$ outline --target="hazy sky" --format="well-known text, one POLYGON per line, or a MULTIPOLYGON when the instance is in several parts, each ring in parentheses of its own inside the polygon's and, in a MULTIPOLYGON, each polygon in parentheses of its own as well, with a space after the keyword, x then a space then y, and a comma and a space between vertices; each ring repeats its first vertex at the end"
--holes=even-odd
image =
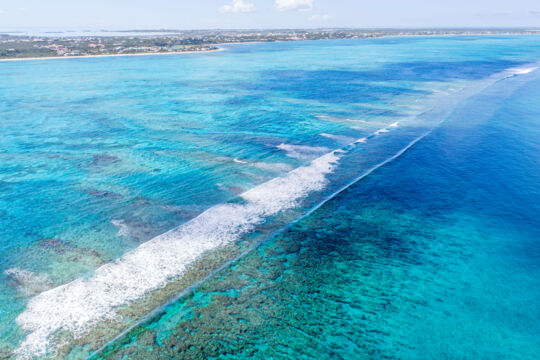
POLYGON ((0 0, 0 29, 18 28, 91 29, 155 29, 159 28, 190 29, 215 28, 323 27, 447 27, 473 26, 477 27, 510 26, 540 28, 540 0, 348 0, 145 0, 0 0))

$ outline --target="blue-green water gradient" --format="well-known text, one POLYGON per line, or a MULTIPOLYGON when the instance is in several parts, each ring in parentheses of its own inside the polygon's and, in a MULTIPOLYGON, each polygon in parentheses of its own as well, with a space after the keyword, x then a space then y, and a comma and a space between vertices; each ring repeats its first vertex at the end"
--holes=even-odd
MULTIPOLYGON (((215 53, 157 56, 0 62, 0 354, 4 356, 49 356, 81 358, 145 315, 130 311, 110 333, 92 337, 86 331, 122 306, 143 298, 137 295, 111 306, 76 294, 73 280, 91 295, 94 273, 150 240, 193 219, 220 204, 243 204, 254 199, 244 193, 344 147, 339 159, 289 181, 289 187, 272 187, 273 196, 257 193, 257 205, 264 204, 251 227, 230 230, 233 243, 249 234, 261 240, 314 206, 351 180, 395 155, 445 121, 388 166, 384 166, 302 222, 299 228, 261 248, 223 276, 229 287, 221 291, 216 279, 206 285, 186 313, 172 311, 164 333, 158 320, 154 342, 142 347, 161 352, 161 344, 187 357, 216 356, 224 349, 234 357, 255 354, 278 357, 325 356, 412 357, 416 355, 458 357, 531 356, 536 348, 533 335, 538 291, 535 240, 538 234, 538 152, 536 63, 540 58, 540 39, 533 36, 410 38, 234 45, 215 53), (190 343, 177 334, 185 322, 203 329, 190 343), (202 314, 205 306, 226 328, 223 339, 215 336, 218 324, 202 314), (234 300, 253 290, 257 305, 234 300), (65 338, 77 337, 77 343, 56 351, 65 338), (289 190, 295 197, 291 204, 283 200, 289 190), (297 317, 289 326, 278 319, 297 317), (240 328, 250 336, 240 341, 240 328), (267 334, 279 334, 271 343, 267 334), (273 315, 273 321, 256 323, 273 315), (63 317, 63 312, 82 316, 63 317)), ((148 270, 148 293, 158 290, 165 284, 151 281, 161 268, 142 263, 138 271, 148 270)), ((124 286, 130 275, 113 270, 105 280, 124 286)), ((196 250, 206 237, 181 243, 187 253, 196 250)), ((160 306, 164 298, 147 305, 160 306)), ((172 306, 184 309, 184 300, 172 306)))

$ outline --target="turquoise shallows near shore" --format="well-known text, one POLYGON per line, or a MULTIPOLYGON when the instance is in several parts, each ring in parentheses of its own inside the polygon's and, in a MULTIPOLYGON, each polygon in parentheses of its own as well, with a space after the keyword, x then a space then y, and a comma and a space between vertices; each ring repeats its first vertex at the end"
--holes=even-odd
POLYGON ((137 325, 95 356, 108 358, 196 357, 349 358, 354 355, 367 358, 531 358, 539 351, 534 334, 538 332, 538 253, 539 215, 538 113, 540 38, 532 36, 399 38, 234 45, 219 53, 16 62, 0 63, 0 107, 1 119, 0 161, 0 356, 18 358, 85 358, 129 327, 137 325), (180 299, 139 324, 146 314, 239 255, 242 259, 202 284, 194 295, 180 299), (292 229, 252 251, 247 251, 307 213, 292 229), (360 179, 343 193, 334 194, 360 179))

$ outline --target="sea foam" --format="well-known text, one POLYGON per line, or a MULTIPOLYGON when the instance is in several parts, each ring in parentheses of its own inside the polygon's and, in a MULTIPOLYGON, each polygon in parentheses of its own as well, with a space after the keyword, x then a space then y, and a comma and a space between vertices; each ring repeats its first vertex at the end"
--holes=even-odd
POLYGON ((309 160, 314 158, 315 156, 323 154, 329 151, 329 149, 325 147, 318 147, 302 145, 295 145, 282 143, 276 147, 281 150, 286 152, 287 156, 301 160, 309 160))
POLYGON ((319 134, 322 136, 338 142, 345 143, 350 143, 354 141, 355 141, 355 139, 347 136, 324 133, 319 134))
POLYGON ((378 135, 389 132, 390 131, 386 128, 381 128, 383 129, 380 129, 374 132, 374 135, 378 135))
MULTIPOLYGON (((296 206, 311 193, 322 190, 328 182, 327 177, 336 167, 345 150, 335 150, 318 157, 308 165, 297 168, 280 177, 272 179, 239 195, 246 203, 227 203, 214 206, 188 222, 152 239, 111 263, 101 266, 88 278, 80 278, 69 283, 42 293, 32 299, 24 311, 17 318, 17 323, 29 334, 16 351, 17 356, 24 359, 46 354, 53 349, 49 338, 60 330, 68 331, 76 336, 84 333, 88 328, 102 320, 115 317, 117 308, 142 298, 145 294, 163 287, 171 280, 182 275, 193 262, 205 252, 233 242, 265 221, 269 217, 296 206)), ((318 153, 329 149, 321 147, 282 144, 277 147, 290 153, 318 153)), ((372 134, 377 136, 398 126, 397 122, 372 134)), ((369 139, 365 137, 354 141, 350 145, 365 143, 369 139)), ((114 223, 122 230, 121 222, 114 223)))
POLYGON ((508 72, 514 75, 522 75, 527 74, 533 71, 538 69, 538 67, 537 66, 533 66, 529 65, 527 66, 512 68, 507 69, 508 72))
POLYGON ((327 182, 327 175, 333 171, 343 152, 338 150, 326 154, 312 161, 309 165, 298 168, 281 177, 275 178, 240 195, 246 201, 240 204, 227 203, 214 206, 185 224, 150 240, 112 263, 101 266, 88 278, 81 278, 64 285, 42 293, 30 300, 25 310, 17 318, 17 323, 29 334, 16 351, 18 358, 31 358, 37 355, 42 355, 52 350, 50 336, 61 330, 80 335, 91 326, 104 319, 115 317, 117 308, 139 299, 149 292, 163 287, 172 279, 181 276, 190 264, 205 252, 233 242, 269 217, 281 211, 295 207, 311 192, 322 190, 327 182))

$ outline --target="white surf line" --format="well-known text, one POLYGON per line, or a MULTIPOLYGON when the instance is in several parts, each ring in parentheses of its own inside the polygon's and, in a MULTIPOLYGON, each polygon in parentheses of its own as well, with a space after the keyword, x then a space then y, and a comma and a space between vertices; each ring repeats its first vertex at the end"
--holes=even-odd
POLYGON ((368 139, 367 137, 362 137, 364 138, 361 138, 355 141, 355 143, 366 143, 368 139))
POLYGON ((51 351, 50 336, 61 330, 69 331, 77 336, 99 321, 117 316, 115 308, 129 304, 141 298, 148 293, 163 287, 172 279, 182 275, 190 265, 205 252, 235 241, 271 216, 288 209, 296 207, 300 201, 313 192, 322 190, 327 184, 326 175, 332 173, 345 150, 340 149, 328 153, 312 161, 310 165, 297 168, 282 177, 275 178, 243 193, 239 196, 248 202, 244 204, 220 204, 209 209, 187 223, 154 238, 116 260, 95 270, 93 276, 87 279, 80 278, 66 284, 42 293, 30 300, 25 310, 16 319, 17 323, 29 333, 15 353, 22 359, 45 354, 51 351))
POLYGON ((374 134, 377 135, 379 135, 383 133, 389 132, 390 131, 386 128, 382 128, 384 129, 377 130, 374 134))
MULTIPOLYGON (((177 295, 166 303, 151 312, 116 336, 90 355, 86 360, 91 360, 102 352, 112 344, 126 335, 135 328, 147 322, 164 311, 165 309, 193 291, 205 282, 244 257, 264 243, 286 231, 304 219, 310 216, 316 211, 340 194, 352 186, 370 175, 377 170, 398 158, 418 142, 433 132, 442 122, 440 122, 433 128, 413 140, 396 154, 371 168, 326 197, 319 203, 310 209, 304 214, 268 236, 258 241, 237 256, 231 259, 203 278, 182 291, 177 295)), ((362 138, 353 143, 365 143, 367 138, 362 138)))
MULTIPOLYGON (((226 228, 229 232, 221 230, 218 236, 199 230, 196 238, 207 245, 204 241, 209 235, 219 241, 218 245, 214 244, 208 248, 197 243, 199 251, 194 254, 187 254, 190 261, 179 264, 175 261, 176 267, 172 276, 180 276, 188 265, 192 263, 203 252, 228 243, 251 230, 267 216, 273 215, 282 210, 290 208, 312 191, 321 190, 325 186, 326 175, 332 172, 335 164, 345 150, 337 150, 317 158, 308 166, 297 168, 285 176, 273 179, 241 195, 249 203, 245 205, 224 204, 213 207, 189 222, 158 237, 149 241, 133 251, 123 256, 112 264, 107 264, 96 270, 96 274, 102 269, 122 264, 122 259, 134 257, 139 249, 155 245, 155 240, 162 238, 167 242, 174 241, 174 234, 192 223, 196 225, 202 221, 202 225, 212 225, 226 228), (308 179, 313 175, 318 175, 319 183, 310 190, 300 189, 295 185, 292 190, 296 198, 288 198, 287 194, 276 197, 276 182, 281 184, 287 191, 290 184, 289 176, 304 169, 310 174, 304 177, 308 179), (328 170, 317 173, 309 170, 319 161, 328 170), (234 223, 220 223, 228 216, 235 213, 245 219, 232 219, 234 223), (247 205, 263 206, 256 212, 250 215, 247 205), (205 219, 203 215, 211 214, 216 211, 219 219, 205 219), (266 202, 273 199, 282 202, 283 208, 266 202), (266 195, 257 193, 258 188, 267 186, 266 195), (332 160, 324 159, 332 156, 332 160), (214 220, 206 223, 205 220, 214 220), (225 234, 231 239, 227 240, 225 234)), ((54 298, 47 305, 57 304, 58 295, 57 291, 84 281, 80 279, 38 295, 29 302, 26 310, 17 317, 17 321, 22 328, 31 332, 16 351, 17 355, 22 358, 32 357, 32 354, 45 354, 50 346, 48 336, 62 329, 71 331, 84 329, 88 326, 108 317, 114 317, 113 307, 117 305, 126 305, 142 296, 148 292, 166 285, 168 278, 161 280, 158 286, 154 285, 146 289, 135 298, 128 297, 118 304, 116 301, 106 304, 107 311, 97 318, 88 318, 88 314, 79 310, 75 311, 75 317, 69 314, 70 321, 53 322, 52 328, 49 320, 51 306, 45 306, 38 300, 45 294, 54 298)), ((436 128, 446 119, 444 118, 427 132, 414 140, 393 156, 370 169, 331 195, 294 222, 291 225, 310 215, 338 194, 378 169, 399 157, 436 128)), ((140 277, 143 283, 147 284, 149 280, 145 277, 145 270, 135 266, 128 266, 126 270, 132 271, 140 277)), ((109 291, 123 292, 123 286, 119 291, 115 286, 126 285, 121 282, 125 278, 121 276, 114 278, 109 291)), ((359 139, 350 146, 365 142, 372 137, 388 132, 388 128, 382 128, 366 138, 359 139)), ((95 293, 89 293, 84 300, 103 305, 103 301, 96 298, 95 293)), ((161 259, 151 259, 150 265, 171 268, 170 263, 160 264, 161 259)), ((473 93, 477 93, 502 79, 498 79, 477 89, 473 93)), ((68 307, 60 309, 60 315, 73 310, 68 307)), ((162 246, 158 250, 167 252, 171 250, 162 246)), ((142 264, 149 263, 148 259, 141 257, 142 264)), ((393 123, 390 127, 396 127, 399 123, 393 123)), ((125 275, 134 275, 128 271, 125 275)), ((66 305, 78 305, 70 303, 66 305)))
POLYGON ((188 267, 204 253, 235 241, 271 216, 288 209, 294 208, 305 198, 313 192, 322 190, 327 185, 327 175, 333 172, 345 150, 337 150, 328 153, 314 160, 308 165, 293 170, 284 176, 275 178, 251 189, 239 196, 245 200, 243 204, 227 203, 214 206, 188 222, 143 244, 119 258, 115 262, 106 264, 96 269, 91 277, 78 279, 40 294, 30 300, 26 308, 16 319, 20 327, 29 333, 15 353, 18 357, 24 359, 46 354, 54 348, 50 343, 50 337, 62 329, 78 336, 100 321, 115 318, 117 308, 131 303, 141 298, 150 292, 163 287, 171 280, 184 274, 188 267))
MULTIPOLYGON (((202 284, 213 277, 220 272, 244 257, 263 243, 271 239, 289 229, 304 219, 310 216, 324 205, 349 188, 370 175, 380 168, 396 160, 420 141, 435 131, 441 124, 445 122, 446 118, 443 118, 428 131, 413 140, 403 148, 391 157, 369 169, 331 194, 326 197, 319 203, 313 207, 304 214, 265 238, 260 240, 240 254, 222 265, 202 279, 198 281, 182 291, 168 302, 149 313, 145 317, 133 324, 101 347, 93 353, 87 359, 89 360, 98 355, 113 343, 126 335, 135 328, 147 322, 165 310, 166 308, 192 292, 202 284)), ((348 146, 366 142, 371 138, 384 133, 383 128, 374 132, 370 135, 359 139, 348 146)), ((394 128, 399 127, 399 122, 394 122, 387 127, 394 128)), ((491 85, 488 85, 477 92, 481 91, 491 85)))
MULTIPOLYGON (((49 336, 60 330, 69 331, 75 335, 80 334, 99 321, 115 317, 115 307, 126 305, 140 298, 149 292, 164 287, 170 279, 182 275, 188 266, 204 252, 232 242, 251 230, 270 216, 295 206, 312 192, 322 190, 327 182, 326 175, 332 173, 344 150, 336 150, 313 160, 310 165, 298 168, 282 177, 275 178, 240 195, 248 202, 244 204, 220 204, 209 209, 187 223, 147 242, 113 262, 96 269, 93 276, 87 279, 80 278, 69 283, 42 293, 30 300, 25 310, 17 318, 17 323, 29 334, 14 353, 21 359, 47 354, 51 347, 49 336)), ((444 119, 429 131, 414 140, 393 156, 375 166, 335 192, 287 227, 310 215, 334 197, 349 187, 400 156, 440 125, 444 119)), ((381 128, 368 138, 381 134, 381 128)))
MULTIPOLYGON (((190 286, 164 305, 153 311, 141 320, 135 323, 103 346, 91 355, 89 359, 97 355, 112 343, 120 338, 136 327, 151 319, 169 305, 177 301, 195 289, 201 284, 246 255, 261 244, 266 241, 290 228, 302 220, 308 217, 338 195, 363 179, 367 177, 380 168, 390 163, 405 153, 417 143, 429 135, 443 123, 444 123, 447 117, 443 117, 439 122, 434 125, 431 129, 413 140, 406 146, 394 155, 382 162, 374 166, 360 175, 325 198, 319 203, 297 219, 291 222, 268 237, 258 242, 239 255, 224 264, 204 278, 190 286)), ((365 143, 370 139, 386 132, 387 128, 383 128, 366 137, 361 138, 347 146, 354 146, 359 143, 365 143)), ((483 86, 467 96, 467 98, 508 77, 503 77, 498 79, 496 77, 493 82, 483 86)), ((508 72, 503 71, 492 75, 492 77, 503 76, 508 72)), ((400 125, 398 121, 388 126, 394 128, 400 125)), ((429 111, 425 111, 420 115, 424 114, 429 111)))
POLYGON ((368 139, 372 138, 373 136, 377 136, 382 134, 385 133, 390 132, 390 129, 395 128, 397 128, 399 125, 399 121, 391 124, 384 128, 382 128, 376 131, 371 135, 367 137, 359 139, 354 143, 364 142, 368 139))
POLYGON ((531 65, 527 66, 512 68, 507 69, 508 72, 515 75, 520 75, 527 74, 539 68, 538 66, 529 66, 531 65))
POLYGON ((540 62, 534 62, 536 63, 531 63, 525 64, 521 66, 516 67, 508 68, 501 72, 493 75, 494 77, 498 76, 502 77, 496 80, 497 81, 501 81, 511 77, 522 75, 525 75, 537 70, 540 68, 540 62))

